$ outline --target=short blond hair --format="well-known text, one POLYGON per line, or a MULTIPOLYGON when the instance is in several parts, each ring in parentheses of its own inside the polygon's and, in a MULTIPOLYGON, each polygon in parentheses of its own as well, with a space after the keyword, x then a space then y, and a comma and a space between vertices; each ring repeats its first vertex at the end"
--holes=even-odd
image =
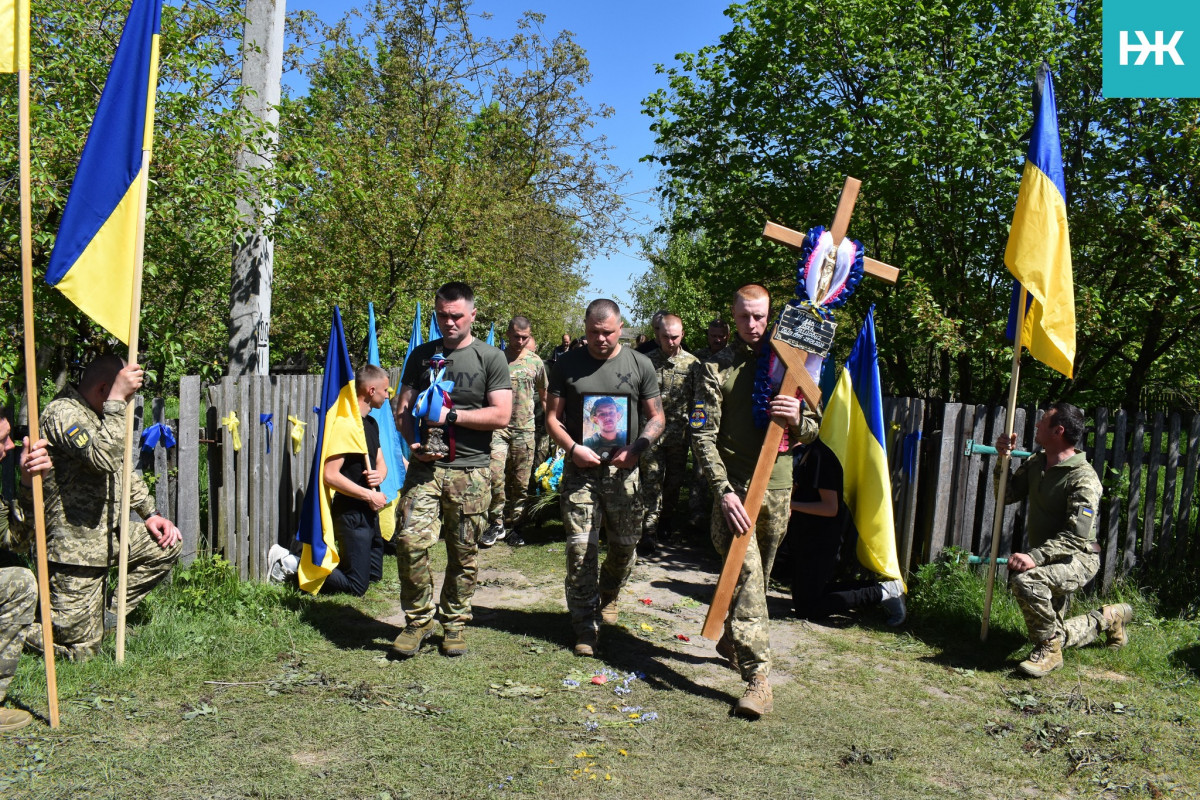
POLYGON ((770 293, 765 287, 757 283, 751 283, 742 286, 735 292, 734 299, 735 303, 739 298, 745 301, 765 299, 770 303, 770 293))

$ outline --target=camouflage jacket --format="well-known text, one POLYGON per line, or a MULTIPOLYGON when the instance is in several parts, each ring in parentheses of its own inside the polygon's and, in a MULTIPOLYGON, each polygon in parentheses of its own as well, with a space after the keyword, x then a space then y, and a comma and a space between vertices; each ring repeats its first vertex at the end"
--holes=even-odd
POLYGON ((512 416, 508 429, 516 431, 535 431, 535 417, 536 407, 547 387, 547 377, 544 362, 534 353, 525 349, 517 358, 508 364, 513 393, 512 406, 512 416))
POLYGON ((21 484, 18 479, 17 497, 10 503, 0 498, 0 549, 23 555, 27 554, 33 543, 34 526, 32 521, 33 511, 31 490, 21 484))
MULTIPOLYGON (((692 433, 694 451, 715 496, 746 488, 751 480, 767 431, 754 426, 752 410, 753 388, 758 356, 739 338, 735 337, 728 346, 701 364, 700 380, 694 400, 689 423, 692 433)), ((808 443, 816 438, 819 428, 819 417, 805 405, 801 411, 800 425, 788 428, 789 444, 808 443)), ((789 451, 779 453, 767 488, 774 489, 791 488, 792 457, 789 451)))
MULTIPOLYGON (((121 475, 124 446, 126 402, 106 401, 99 416, 90 408, 75 388, 69 386, 45 408, 42 419, 43 436, 47 439, 54 468, 44 482, 44 493, 49 560, 57 563, 96 567, 108 565, 117 552, 120 527, 121 475)), ((145 519, 155 508, 154 500, 142 478, 135 472, 132 479, 131 508, 145 519)))
MULTIPOLYGON (((1029 497, 1030 505, 1026 525, 1029 548, 1028 554, 1037 565, 1065 561, 1081 553, 1091 553, 1096 519, 1103 487, 1094 469, 1088 462, 1085 454, 1080 452, 1052 467, 1046 468, 1044 451, 1039 451, 1027 459, 1008 480, 1005 498, 1006 505, 1029 497)), ((1000 462, 998 458, 993 478, 998 486, 1000 462)))
POLYGON ((700 361, 697 357, 681 349, 677 355, 669 358, 659 347, 648 354, 658 377, 665 419, 664 433, 656 442, 683 439, 688 430, 688 422, 697 389, 701 382, 700 361))

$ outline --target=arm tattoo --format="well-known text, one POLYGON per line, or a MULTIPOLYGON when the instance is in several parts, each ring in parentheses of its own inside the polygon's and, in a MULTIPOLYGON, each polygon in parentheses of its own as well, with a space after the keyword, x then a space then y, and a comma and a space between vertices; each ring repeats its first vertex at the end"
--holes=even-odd
POLYGON ((645 410, 649 418, 645 424, 640 436, 652 443, 664 432, 665 424, 661 397, 654 397, 644 401, 645 410))

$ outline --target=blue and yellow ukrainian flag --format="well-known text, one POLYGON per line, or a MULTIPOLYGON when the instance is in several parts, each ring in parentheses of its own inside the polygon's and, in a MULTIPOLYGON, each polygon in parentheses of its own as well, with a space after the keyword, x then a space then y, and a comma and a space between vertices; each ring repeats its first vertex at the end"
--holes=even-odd
POLYGON ((46 275, 47 283, 57 288, 85 313, 125 344, 131 333, 133 283, 136 269, 141 196, 146 181, 153 134, 153 121, 158 64, 161 0, 133 0, 66 204, 46 275))
POLYGON ((29 69, 29 43, 30 19, 29 0, 0 0, 0 73, 14 73, 29 69))
MULTIPOLYGON (((382 537, 386 542, 391 540, 395 530, 396 512, 406 472, 401 456, 401 446, 402 440, 396 425, 390 402, 380 408, 372 410, 369 415, 375 419, 379 428, 380 446, 387 469, 387 476, 379 488, 388 500, 388 504, 379 513, 380 528, 382 537)), ((369 328, 368 363, 382 367, 378 344, 373 303, 369 303, 369 328)))
POLYGON ((887 459, 873 309, 868 312, 859 336, 826 405, 820 429, 820 438, 835 454, 843 469, 843 497, 858 535, 857 556, 863 566, 887 578, 902 580, 897 554, 890 479, 887 459))
MULTIPOLYGON (((1076 340, 1072 269, 1066 210, 1064 172, 1052 79, 1047 71, 1030 143, 1004 259, 1009 271, 1030 295, 1020 341, 1035 358, 1068 377, 1072 377, 1076 340)), ((1014 338, 1015 312, 1020 287, 1014 287, 1013 310, 1010 314, 1009 339, 1014 338)))
POLYGON ((323 479, 324 462, 330 457, 342 454, 367 452, 366 438, 358 408, 353 369, 349 358, 339 309, 335 305, 326 359, 320 406, 318 410, 317 444, 300 518, 298 538, 303 546, 298 573, 299 588, 314 594, 318 592, 327 576, 339 562, 332 523, 331 506, 334 490, 326 486, 323 479))

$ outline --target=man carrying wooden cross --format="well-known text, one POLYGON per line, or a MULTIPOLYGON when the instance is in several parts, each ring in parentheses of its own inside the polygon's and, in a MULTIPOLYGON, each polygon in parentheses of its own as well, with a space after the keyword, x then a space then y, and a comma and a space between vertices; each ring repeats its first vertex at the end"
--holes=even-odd
POLYGON ((702 380, 691 415, 694 448, 714 497, 711 530, 713 543, 724 558, 734 536, 750 530, 751 524, 743 503, 771 418, 787 427, 787 436, 780 447, 754 529, 756 547, 748 547, 717 649, 740 672, 748 687, 733 709, 739 716, 755 719, 772 710, 773 701, 768 676, 772 667, 765 588, 777 550, 787 530, 792 484, 791 445, 812 442, 818 435, 818 417, 797 398, 776 394, 782 369, 773 370, 768 331, 770 320, 770 294, 761 284, 747 284, 736 291, 732 306, 736 335, 728 346, 703 363, 702 380))

